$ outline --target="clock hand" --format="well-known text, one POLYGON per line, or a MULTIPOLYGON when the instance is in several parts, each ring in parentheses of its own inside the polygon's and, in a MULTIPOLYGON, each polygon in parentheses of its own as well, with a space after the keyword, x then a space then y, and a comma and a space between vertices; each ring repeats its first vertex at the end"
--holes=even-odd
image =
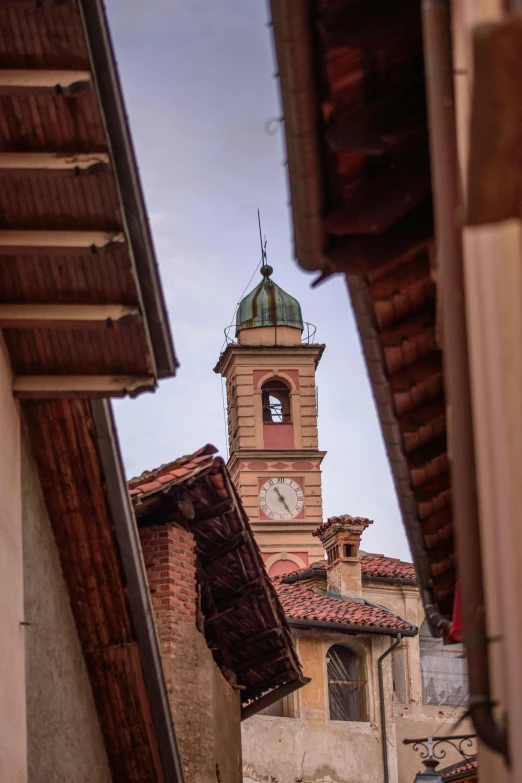
POLYGON ((283 504, 288 513, 292 513, 291 512, 284 498, 281 494, 278 488, 276 487, 275 489, 276 493, 283 504))

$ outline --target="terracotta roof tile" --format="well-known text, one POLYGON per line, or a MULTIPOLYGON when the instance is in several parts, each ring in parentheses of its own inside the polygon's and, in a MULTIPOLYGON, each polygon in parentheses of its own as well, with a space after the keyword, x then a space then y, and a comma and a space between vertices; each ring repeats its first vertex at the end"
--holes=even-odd
POLYGON ((173 462, 163 465, 153 471, 145 471, 141 476, 130 479, 128 485, 130 495, 134 497, 147 494, 156 491, 187 477, 194 475, 207 467, 211 467, 213 460, 213 455, 218 451, 213 445, 207 445, 192 455, 183 457, 173 462))
POLYGON ((334 524, 340 524, 347 523, 359 525, 364 528, 369 527, 367 526, 373 524, 373 521, 359 516, 356 517, 347 514, 334 517, 330 517, 315 530, 313 531, 312 536, 319 537, 334 524))
POLYGON ((351 625, 409 630, 413 629, 412 625, 391 612, 362 603, 344 600, 317 594, 304 585, 296 584, 285 584, 284 577, 276 577, 273 582, 286 615, 288 619, 298 619, 333 622, 342 625, 351 625))
POLYGON ((361 557, 361 566, 363 575, 370 577, 386 577, 416 580, 416 573, 413 564, 402 561, 398 559, 387 557, 383 555, 364 553, 361 557))
POLYGON ((467 772, 471 772, 478 771, 478 761, 476 757, 466 761, 456 762, 458 763, 440 770, 441 775, 443 780, 451 781, 467 772))
MULTIPOLYGON (((381 554, 365 553, 361 552, 361 565, 362 575, 367 578, 378 577, 401 579, 416 580, 416 573, 413 564, 405 562, 395 558, 387 557, 381 554)), ((313 566, 313 570, 326 570, 326 561, 319 561, 311 564, 309 568, 302 569, 292 572, 288 576, 295 577, 300 574, 304 575, 308 573, 313 566)))

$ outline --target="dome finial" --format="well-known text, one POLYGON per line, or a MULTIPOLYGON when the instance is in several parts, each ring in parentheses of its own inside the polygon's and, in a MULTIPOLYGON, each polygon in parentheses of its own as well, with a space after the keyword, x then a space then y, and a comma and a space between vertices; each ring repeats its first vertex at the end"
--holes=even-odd
POLYGON ((273 272, 273 268, 267 264, 267 259, 266 248, 267 242, 265 237, 263 242, 260 218, 260 213, 259 208, 257 209, 258 217, 259 230, 261 250, 262 255, 260 273, 267 279, 273 272))

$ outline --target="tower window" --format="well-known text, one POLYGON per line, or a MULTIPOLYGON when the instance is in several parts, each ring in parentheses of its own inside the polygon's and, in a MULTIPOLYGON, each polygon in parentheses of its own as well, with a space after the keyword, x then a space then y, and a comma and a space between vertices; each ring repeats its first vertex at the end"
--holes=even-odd
POLYGON ((290 390, 286 384, 281 381, 275 380, 270 380, 263 384, 262 389, 262 397, 263 419, 263 423, 282 423, 286 424, 291 423, 290 404, 290 390))

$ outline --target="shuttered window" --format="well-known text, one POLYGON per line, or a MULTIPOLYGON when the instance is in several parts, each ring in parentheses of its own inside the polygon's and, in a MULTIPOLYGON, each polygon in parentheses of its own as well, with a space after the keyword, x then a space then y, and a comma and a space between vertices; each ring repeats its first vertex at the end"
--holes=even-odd
POLYGON ((360 675, 361 663, 355 654, 348 648, 341 645, 334 645, 328 650, 327 659, 328 693, 329 699, 329 714, 330 720, 348 721, 366 721, 365 710, 365 682, 360 675))

